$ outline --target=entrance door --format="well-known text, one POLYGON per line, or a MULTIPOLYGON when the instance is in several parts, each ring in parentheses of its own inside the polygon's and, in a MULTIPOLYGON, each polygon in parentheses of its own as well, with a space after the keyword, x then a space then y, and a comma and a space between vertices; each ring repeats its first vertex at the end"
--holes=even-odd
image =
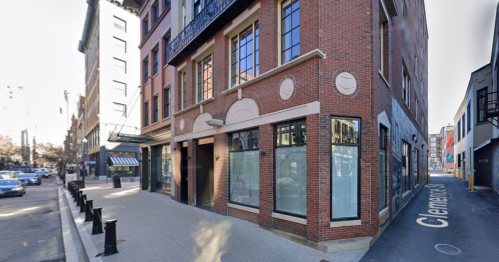
POLYGON ((492 146, 488 145, 476 151, 475 152, 474 160, 475 162, 475 174, 474 172, 475 179, 474 184, 478 186, 482 186, 491 187, 492 185, 491 173, 492 171, 491 167, 492 157, 492 146))
POLYGON ((187 159, 188 153, 187 147, 182 147, 181 150, 181 177, 180 190, 181 202, 187 202, 188 200, 188 163, 187 159))
POLYGON ((213 203, 214 195, 214 161, 213 144, 205 144, 203 145, 198 145, 196 152, 196 159, 197 163, 196 168, 196 201, 197 205, 204 205, 213 203))

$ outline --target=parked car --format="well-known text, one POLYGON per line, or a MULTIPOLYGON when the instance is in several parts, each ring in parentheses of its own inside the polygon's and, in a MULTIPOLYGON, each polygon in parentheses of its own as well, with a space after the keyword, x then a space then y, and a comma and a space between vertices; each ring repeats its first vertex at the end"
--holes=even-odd
POLYGON ((23 172, 19 171, 10 171, 10 173, 13 178, 17 178, 20 174, 23 174, 23 172))
POLYGON ((0 196, 17 196, 22 197, 26 192, 24 184, 18 179, 4 179, 0 180, 0 196))
POLYGON ((0 171, 0 179, 11 179, 12 177, 10 173, 10 171, 0 171))
POLYGON ((41 177, 38 174, 34 173, 26 173, 18 176, 18 179, 26 185, 41 185, 42 183, 41 177))
POLYGON ((36 174, 43 178, 47 178, 50 177, 51 174, 46 172, 47 171, 36 171, 35 174, 36 174))

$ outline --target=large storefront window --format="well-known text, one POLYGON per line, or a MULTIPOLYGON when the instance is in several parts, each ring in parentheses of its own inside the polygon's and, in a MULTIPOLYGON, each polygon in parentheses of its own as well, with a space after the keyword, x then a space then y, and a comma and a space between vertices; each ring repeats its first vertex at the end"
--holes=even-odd
POLYGON ((112 175, 116 174, 121 175, 135 175, 135 166, 112 166, 108 167, 108 175, 112 175))
POLYGON ((386 196, 387 189, 386 176, 387 154, 387 131, 386 127, 380 126, 380 139, 379 162, 379 177, 380 175, 379 182, 379 187, 380 191, 379 198, 379 209, 380 211, 384 209, 387 205, 386 196))
POLYGON ((360 135, 360 121, 356 119, 345 119, 333 118, 332 122, 332 209, 331 216, 332 220, 353 219, 359 218, 359 166, 358 162, 359 158, 360 135))
POLYGON ((300 120, 276 125, 275 158, 275 211, 286 213, 298 216, 305 217, 307 213, 306 202, 307 191, 306 182, 307 167, 306 142, 307 138, 306 133, 306 120, 300 120))
POLYGON ((231 134, 230 157, 230 202, 255 207, 259 207, 259 129, 239 132, 231 134))

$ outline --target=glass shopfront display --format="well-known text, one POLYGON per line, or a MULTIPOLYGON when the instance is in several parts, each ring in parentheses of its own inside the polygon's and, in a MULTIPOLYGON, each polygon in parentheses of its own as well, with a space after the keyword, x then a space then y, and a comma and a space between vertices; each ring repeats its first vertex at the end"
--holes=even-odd
POLYGON ((255 207, 259 207, 259 129, 234 133, 231 135, 230 156, 229 154, 230 162, 230 202, 255 207))
POLYGON ((301 120, 280 124, 276 126, 275 171, 275 211, 306 218, 307 212, 306 200, 307 196, 307 187, 306 178, 307 174, 306 133, 306 120, 301 120))
POLYGON ((333 220, 354 219, 359 217, 359 152, 360 140, 359 136, 360 130, 360 121, 356 119, 352 119, 332 118, 332 188, 331 203, 332 207, 331 218, 333 220))

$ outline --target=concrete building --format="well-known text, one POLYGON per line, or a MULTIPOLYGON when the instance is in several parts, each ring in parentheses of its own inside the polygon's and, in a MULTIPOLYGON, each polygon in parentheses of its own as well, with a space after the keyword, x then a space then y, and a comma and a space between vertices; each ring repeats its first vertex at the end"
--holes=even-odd
POLYGON ((456 139, 454 150, 457 176, 463 180, 467 180, 474 176, 475 185, 491 187, 491 173, 489 161, 485 161, 486 157, 482 156, 478 159, 475 152, 486 145, 492 137, 493 125, 488 122, 483 108, 484 98, 486 94, 492 91, 492 69, 490 63, 472 73, 465 96, 454 118, 454 123, 456 139))
POLYGON ((430 142, 429 149, 429 168, 433 170, 441 170, 442 166, 442 139, 440 135, 441 134, 430 134, 428 138, 429 144, 430 142))
POLYGON ((88 147, 87 151, 90 161, 95 161, 96 165, 90 165, 88 175, 96 176, 100 179, 106 179, 115 174, 122 176, 138 176, 139 148, 137 144, 121 142, 121 138, 128 135, 140 135, 140 109, 137 101, 140 96, 138 73, 140 69, 139 60, 139 25, 137 12, 123 5, 123 1, 89 0, 87 12, 81 40, 78 47, 79 51, 85 54, 85 95, 86 99, 85 122, 85 137, 88 142, 88 147))
POLYGON ((345 1, 333 4, 324 2, 291 0, 280 1, 268 0, 187 1, 173 0, 169 9, 164 1, 140 1, 141 37, 142 134, 152 140, 142 144, 142 188, 152 190, 162 180, 164 159, 170 152, 173 163, 170 194, 173 199, 256 223, 263 227, 284 231, 291 236, 306 239, 326 252, 331 241, 352 239, 366 249, 426 182, 427 166, 427 152, 428 36, 424 3, 392 0, 374 1, 366 7, 362 1, 345 1), (164 117, 164 91, 169 89, 171 117, 164 117), (168 125, 171 131, 168 139, 168 125))

